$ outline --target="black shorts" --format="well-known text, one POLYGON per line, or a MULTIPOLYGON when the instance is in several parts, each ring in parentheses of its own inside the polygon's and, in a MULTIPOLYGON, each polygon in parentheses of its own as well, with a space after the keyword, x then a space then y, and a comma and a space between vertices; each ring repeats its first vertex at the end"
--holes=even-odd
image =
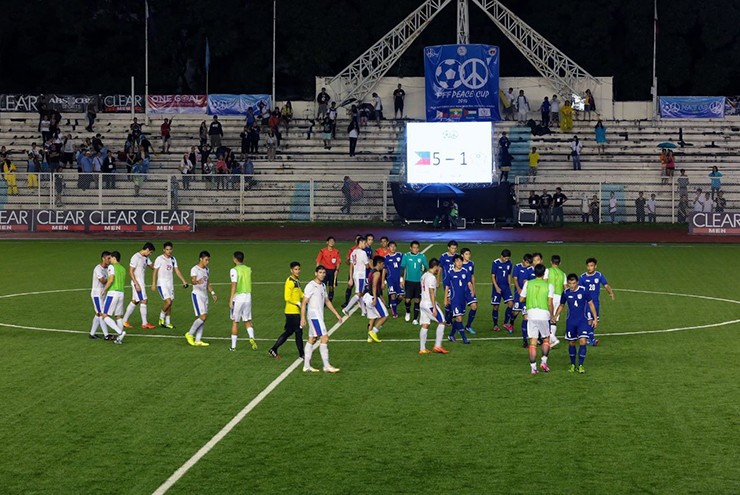
POLYGON ((327 287, 336 287, 335 279, 336 271, 337 270, 334 270, 326 269, 325 283, 327 287))
POLYGON ((284 326, 285 331, 296 332, 301 332, 300 324, 301 314, 285 314, 285 328, 284 326))
POLYGON ((406 281, 404 287, 405 299, 421 299, 421 286, 420 282, 406 281))

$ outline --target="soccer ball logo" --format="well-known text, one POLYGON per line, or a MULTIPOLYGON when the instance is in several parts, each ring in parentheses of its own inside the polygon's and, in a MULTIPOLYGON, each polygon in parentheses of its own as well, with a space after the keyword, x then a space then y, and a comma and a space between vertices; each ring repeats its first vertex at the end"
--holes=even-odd
POLYGON ((447 89, 457 89, 463 82, 459 79, 460 65, 458 61, 453 59, 446 59, 439 64, 435 71, 435 78, 440 87, 447 89))

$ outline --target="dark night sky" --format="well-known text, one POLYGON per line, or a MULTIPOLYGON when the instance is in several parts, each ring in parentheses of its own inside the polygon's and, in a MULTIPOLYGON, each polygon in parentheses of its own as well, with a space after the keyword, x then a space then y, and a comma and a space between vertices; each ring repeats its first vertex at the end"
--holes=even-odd
MULTIPOLYGON (((144 83, 143 0, 77 0, 66 2, 39 0, 0 0, 4 21, 0 34, 0 66, 10 74, 0 78, 0 93, 29 92, 103 93, 128 91, 131 74, 144 83)), ((270 92, 272 0, 151 0, 150 67, 150 93, 204 92, 204 46, 208 35, 212 53, 210 92, 270 92)), ((615 93, 618 100, 649 99, 652 69, 653 2, 649 0, 558 0, 503 0, 504 4, 594 76, 615 76, 615 93)), ((312 97, 314 75, 334 75, 418 6, 421 0, 278 0, 278 98, 312 97)), ((734 95, 740 93, 740 0, 714 0, 700 4, 689 0, 659 0, 660 29, 658 51, 660 91, 661 95, 734 95)), ((455 10, 454 1, 435 20, 389 73, 392 77, 422 75, 422 46, 455 42, 455 10)), ((525 59, 477 7, 471 4, 471 42, 497 44, 502 48, 501 72, 503 76, 537 75, 525 59)))

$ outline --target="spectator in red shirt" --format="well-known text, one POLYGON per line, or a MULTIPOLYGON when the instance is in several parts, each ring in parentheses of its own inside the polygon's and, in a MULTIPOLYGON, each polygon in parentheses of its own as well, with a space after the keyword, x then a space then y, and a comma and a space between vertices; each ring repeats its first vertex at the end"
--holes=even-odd
POLYGON ((165 118, 163 123, 162 123, 160 128, 162 140, 162 152, 169 154, 170 150, 171 138, 171 121, 165 118))
POLYGON ((321 249, 318 254, 316 260, 316 266, 323 266, 326 270, 326 276, 324 280, 327 287, 329 300, 332 301, 334 296, 334 290, 337 284, 338 272, 341 262, 341 254, 335 247, 335 239, 333 236, 329 236, 326 241, 327 247, 321 249))

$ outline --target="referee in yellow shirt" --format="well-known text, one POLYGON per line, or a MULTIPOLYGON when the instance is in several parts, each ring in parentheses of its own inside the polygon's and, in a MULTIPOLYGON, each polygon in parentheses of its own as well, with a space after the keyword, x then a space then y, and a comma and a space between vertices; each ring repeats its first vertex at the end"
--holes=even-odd
POLYGON ((290 336, 294 334, 300 358, 303 359, 304 355, 304 346, 302 334, 302 329, 300 325, 301 313, 301 303, 304 295, 299 278, 301 270, 300 262, 294 261, 290 263, 290 275, 286 280, 284 287, 285 313, 285 324, 284 331, 269 350, 270 357, 279 358, 278 349, 290 336))

